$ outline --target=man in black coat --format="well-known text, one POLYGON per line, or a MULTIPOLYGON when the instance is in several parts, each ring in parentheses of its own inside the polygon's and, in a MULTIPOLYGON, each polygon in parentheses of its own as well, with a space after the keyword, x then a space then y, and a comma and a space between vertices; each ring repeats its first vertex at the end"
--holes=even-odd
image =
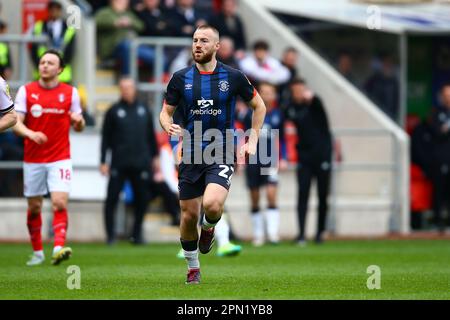
POLYGON ((313 178, 317 179, 319 203, 319 209, 318 226, 315 240, 317 244, 322 242, 322 234, 325 229, 325 225, 328 208, 328 197, 329 193, 332 164, 332 137, 326 113, 320 98, 313 94, 306 86, 304 81, 300 79, 295 79, 290 82, 291 95, 291 99, 285 110, 285 119, 293 122, 296 128, 299 141, 297 148, 298 156, 297 179, 299 187, 298 204, 298 219, 300 232, 297 240, 300 245, 305 245, 305 227, 308 204, 310 186, 313 178))
POLYGON ((445 83, 440 90, 441 104, 435 111, 432 118, 432 124, 435 140, 433 144, 434 150, 432 157, 433 159, 431 172, 434 190, 434 199, 433 203, 434 211, 434 221, 439 231, 444 232, 445 230, 445 224, 442 215, 442 207, 445 205, 450 213, 450 83, 445 83))
POLYGON ((133 189, 135 218, 131 241, 136 244, 143 244, 142 231, 142 224, 149 200, 149 188, 154 170, 158 164, 158 150, 154 130, 152 114, 146 105, 140 102, 136 96, 136 87, 134 81, 129 78, 122 78, 119 84, 121 95, 121 99, 106 112, 102 130, 101 157, 101 165, 100 170, 102 174, 110 177, 107 192, 107 197, 104 210, 107 239, 108 245, 115 242, 114 227, 114 217, 119 195, 122 190, 125 181, 129 180, 133 189), (107 161, 107 152, 111 153, 111 160, 107 161))

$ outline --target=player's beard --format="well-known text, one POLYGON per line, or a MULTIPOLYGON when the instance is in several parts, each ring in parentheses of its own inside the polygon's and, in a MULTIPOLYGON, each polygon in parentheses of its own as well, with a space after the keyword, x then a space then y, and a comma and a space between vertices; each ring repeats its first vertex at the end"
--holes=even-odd
POLYGON ((192 55, 193 59, 196 63, 203 64, 207 63, 211 61, 214 54, 214 51, 212 50, 206 53, 200 58, 196 58, 195 55, 195 51, 196 50, 192 51, 192 55))

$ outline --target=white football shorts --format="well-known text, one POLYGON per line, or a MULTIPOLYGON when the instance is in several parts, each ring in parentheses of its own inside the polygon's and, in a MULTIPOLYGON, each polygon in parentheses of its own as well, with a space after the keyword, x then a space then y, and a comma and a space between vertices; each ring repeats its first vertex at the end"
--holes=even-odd
POLYGON ((23 167, 24 169, 24 197, 30 197, 41 196, 45 195, 49 192, 64 192, 69 193, 70 189, 73 170, 72 169, 72 161, 69 159, 47 163, 24 163, 23 167))

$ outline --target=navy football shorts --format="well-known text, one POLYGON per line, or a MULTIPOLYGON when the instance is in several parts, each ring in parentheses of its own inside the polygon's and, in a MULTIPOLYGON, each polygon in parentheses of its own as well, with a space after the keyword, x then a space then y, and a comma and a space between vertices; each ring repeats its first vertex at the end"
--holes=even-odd
POLYGON ((210 183, 215 183, 220 185, 229 190, 231 183, 232 176, 234 172, 234 165, 228 164, 188 164, 180 163, 179 168, 179 181, 178 185, 179 191, 179 196, 180 200, 194 199, 203 195, 207 185, 210 183))
POLYGON ((262 187, 268 184, 277 184, 278 180, 278 172, 277 168, 274 168, 257 164, 247 164, 245 168, 246 184, 249 189, 253 189, 262 187))

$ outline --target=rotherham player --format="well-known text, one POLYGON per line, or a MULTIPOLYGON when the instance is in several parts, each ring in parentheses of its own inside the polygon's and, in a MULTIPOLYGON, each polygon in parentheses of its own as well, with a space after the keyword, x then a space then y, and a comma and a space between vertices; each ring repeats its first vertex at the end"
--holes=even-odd
POLYGON ((11 127, 15 125, 17 121, 17 115, 14 109, 14 104, 11 98, 8 85, 4 79, 0 76, 0 133, 11 127))
POLYGON ((41 215, 43 196, 50 192, 52 207, 54 214, 53 224, 54 238, 54 246, 51 264, 56 265, 72 256, 72 249, 64 246, 68 221, 67 206, 72 174, 72 166, 70 156, 69 132, 71 124, 76 132, 83 131, 85 125, 80 104, 80 99, 76 88, 58 81, 58 75, 63 71, 64 63, 58 51, 48 50, 41 57, 39 63, 39 80, 28 84, 21 87, 16 95, 15 106, 18 116, 18 120, 13 132, 24 138, 24 194, 28 201, 27 224, 34 252, 27 264, 29 266, 41 264, 45 259, 42 246, 41 231, 42 220, 41 215))

